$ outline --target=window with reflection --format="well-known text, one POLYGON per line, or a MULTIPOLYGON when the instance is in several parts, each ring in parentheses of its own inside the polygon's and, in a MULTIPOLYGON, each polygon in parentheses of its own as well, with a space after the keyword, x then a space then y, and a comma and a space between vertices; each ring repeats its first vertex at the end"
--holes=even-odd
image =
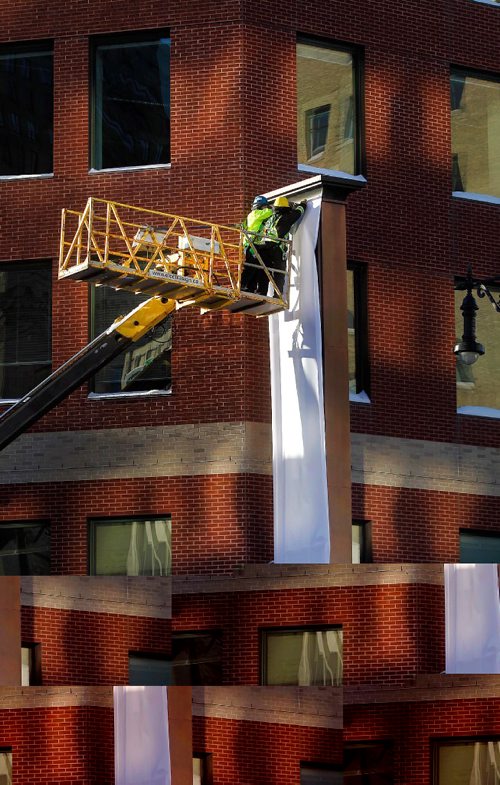
POLYGON ((394 781, 394 756, 392 740, 385 741, 347 742, 344 746, 344 785, 391 785, 394 781))
POLYGON ((470 738, 468 739, 450 739, 435 741, 434 746, 434 772, 433 785, 470 785, 470 783, 495 783, 499 782, 500 760, 500 738, 484 738, 478 739, 470 738))
POLYGON ((139 652, 129 652, 129 679, 128 684, 132 686, 159 686, 169 684, 169 659, 168 654, 139 652))
POLYGON ((18 399, 48 376, 51 371, 51 267, 50 262, 9 262, 0 264, 0 399, 18 399))
POLYGON ((176 685, 218 685, 222 683, 222 632, 218 630, 203 630, 201 631, 181 631, 173 632, 171 640, 172 656, 170 667, 171 672, 169 684, 176 685))
MULTIPOLYGON (((477 340, 484 345, 485 353, 472 365, 466 365, 457 355, 456 368, 457 407, 459 412, 473 414, 488 414, 488 410, 500 410, 500 315, 492 307, 488 299, 475 296, 476 303, 478 307, 476 314, 476 330, 477 340)), ((463 332, 463 316, 460 309, 464 296, 464 291, 455 291, 455 322, 457 342, 461 339, 463 332)), ((499 290, 495 290, 491 287, 493 292, 497 295, 499 290)))
POLYGON ((356 397, 369 401, 369 373, 368 350, 367 305, 367 276, 366 265, 354 262, 349 262, 347 272, 347 313, 349 380, 349 392, 351 399, 356 400, 356 397))
POLYGON ((50 575, 51 540, 50 535, 50 523, 46 521, 1 521, 0 526, 0 575, 50 575))
POLYGON ((13 780, 12 777, 12 748, 0 747, 0 785, 12 785, 13 780))
POLYGON ((470 72, 456 70, 451 73, 451 116, 453 193, 462 192, 500 197, 500 77, 487 77, 470 72))
POLYGON ((41 684, 41 645, 38 643, 23 643, 21 650, 21 686, 35 686, 41 684))
POLYGON ((340 768, 329 764, 302 762, 300 765, 300 785, 343 785, 343 775, 340 768))
POLYGON ((93 520, 89 522, 89 570, 91 575, 165 576, 171 574, 171 517, 158 518, 112 519, 93 520))
POLYGON ((321 627, 293 628, 281 628, 261 630, 261 680, 263 685, 333 686, 341 686, 343 669, 343 646, 342 629, 338 627, 321 627))
POLYGON ((213 781, 212 764, 212 753, 194 753, 193 758, 193 785, 212 785, 213 781))
POLYGON ((92 139, 92 168, 99 169, 162 165, 170 162, 170 39, 166 33, 154 32, 94 39, 93 46, 92 139))
MULTIPOLYGON (((171 379, 172 321, 170 317, 111 361, 93 377, 92 391, 99 394, 134 394, 153 391, 164 392, 171 388, 171 379)), ((95 338, 107 329, 119 316, 123 316, 149 298, 147 295, 136 295, 132 292, 117 290, 104 286, 91 288, 91 339, 95 338)))
POLYGON ((371 547, 371 523, 368 521, 353 521, 352 526, 352 564, 371 562, 372 560, 371 547))
POLYGON ((300 166, 341 171, 352 175, 359 174, 359 151, 356 144, 357 110, 359 104, 356 100, 358 62, 353 50, 301 38, 297 45, 297 120, 298 162, 300 166))
POLYGON ((483 531, 460 529, 460 563, 500 563, 500 532, 483 531))
POLYGON ((53 55, 51 42, 32 42, 28 44, 1 44, 0 49, 0 176, 32 175, 52 173, 53 168, 53 55))

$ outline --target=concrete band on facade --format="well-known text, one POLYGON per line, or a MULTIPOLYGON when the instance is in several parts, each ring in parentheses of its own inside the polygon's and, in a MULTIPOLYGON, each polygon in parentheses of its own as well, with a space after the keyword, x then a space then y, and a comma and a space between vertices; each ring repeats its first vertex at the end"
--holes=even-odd
POLYGON ((59 687, 32 686, 28 688, 14 687, 1 687, 0 692, 0 710, 13 709, 47 708, 73 706, 86 706, 113 707, 113 686, 81 686, 59 687))
POLYGON ((61 576, 57 577, 47 576, 22 576, 21 581, 21 605, 26 606, 98 613, 105 613, 129 616, 167 619, 171 618, 171 579, 167 577, 141 577, 61 576))
POLYGON ((356 687, 347 686, 343 688, 343 705, 385 704, 389 703, 450 701, 476 699, 500 698, 500 677, 493 675, 464 675, 460 676, 441 674, 434 675, 416 675, 414 686, 408 686, 403 689, 368 685, 364 686, 362 690, 356 687))
POLYGON ((213 717, 269 723, 338 729, 343 728, 342 711, 342 688, 306 687, 265 687, 243 686, 241 687, 193 687, 193 716, 213 717))
MULTIPOLYGON (((152 477, 194 476, 220 474, 272 474, 272 452, 270 426, 264 423, 235 422, 63 432, 25 433, 0 454, 0 484, 14 484, 152 477)), ((351 433, 352 482, 361 484, 493 496, 500 496, 500 456, 495 448, 454 443, 351 433)))

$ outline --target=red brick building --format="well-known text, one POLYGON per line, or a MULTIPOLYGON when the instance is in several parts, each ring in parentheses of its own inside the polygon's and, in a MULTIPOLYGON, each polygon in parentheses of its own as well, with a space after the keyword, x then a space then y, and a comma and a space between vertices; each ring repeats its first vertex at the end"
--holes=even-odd
MULTIPOLYGON (((83 347, 100 323, 117 308, 98 293, 89 305, 87 286, 56 280, 60 208, 81 209, 89 195, 229 224, 240 221, 254 193, 280 188, 321 171, 338 174, 347 190, 362 174, 367 184, 347 199, 347 246, 357 303, 349 305, 353 519, 364 525, 364 558, 380 561, 452 561, 460 559, 460 530, 498 534, 496 457, 500 425, 496 418, 495 321, 479 312, 478 331, 488 351, 471 372, 459 374, 458 400, 452 347, 462 325, 454 317, 454 281, 472 262, 476 276, 497 274, 497 187, 493 151, 480 161, 463 127, 479 117, 480 143, 489 136, 482 106, 497 87, 500 22, 495 4, 468 0, 423 2, 401 11, 390 4, 369 8, 341 0, 333 5, 286 3, 163 4, 145 0, 133 6, 95 3, 70 8, 55 0, 42 19, 28 3, 4 6, 0 54, 5 74, 14 71, 13 90, 0 98, 11 118, 4 128, 0 197, 0 261, 6 285, 7 341, 19 334, 15 352, 2 360, 2 400, 14 400, 36 379, 83 347), (36 144, 22 97, 28 96, 37 130, 36 144), (128 94, 112 75, 129 70, 128 94), (30 355, 28 335, 45 336, 30 355), (492 417, 476 416, 482 406, 492 417)), ((43 543, 51 535, 50 560, 46 546, 42 565, 10 568, 84 574, 94 569, 91 530, 102 521, 171 522, 173 565, 178 572, 229 572, 241 562, 266 562, 272 558, 272 498, 268 338, 266 322, 219 313, 203 316, 190 308, 174 315, 171 355, 166 351, 159 380, 119 393, 111 375, 85 385, 3 452, 0 464, 1 517, 6 550, 30 537, 23 523, 40 523, 43 543)))

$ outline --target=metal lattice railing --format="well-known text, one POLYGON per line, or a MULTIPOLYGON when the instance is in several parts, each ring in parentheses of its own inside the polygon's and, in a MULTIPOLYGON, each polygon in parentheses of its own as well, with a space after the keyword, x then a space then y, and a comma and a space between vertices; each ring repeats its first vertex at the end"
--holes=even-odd
MULTIPOLYGON (((271 300, 282 308, 287 308, 286 298, 276 283, 275 276, 278 271, 266 266, 254 244, 254 236, 240 228, 211 223, 90 197, 83 212, 63 209, 60 246, 59 277, 91 278, 90 273, 101 276, 100 282, 119 288, 142 291, 161 280, 180 284, 179 291, 173 294, 174 299, 187 299, 193 290, 200 289, 200 300, 204 294, 217 295, 226 302, 238 300, 241 296, 241 278, 246 246, 252 247, 254 264, 264 270, 271 285, 268 297, 258 296, 259 300, 271 300)), ((289 271, 291 252, 291 240, 280 240, 279 244, 284 257, 284 265, 289 271)))

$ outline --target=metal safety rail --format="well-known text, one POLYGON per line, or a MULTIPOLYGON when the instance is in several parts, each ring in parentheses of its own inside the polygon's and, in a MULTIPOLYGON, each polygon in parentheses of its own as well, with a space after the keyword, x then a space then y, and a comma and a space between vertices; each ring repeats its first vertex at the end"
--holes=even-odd
MULTIPOLYGON (((220 225, 91 197, 82 213, 64 208, 62 215, 59 267, 59 277, 88 281, 131 291, 163 296, 187 304, 196 304, 205 310, 225 309, 261 316, 288 308, 286 289, 283 293, 275 281, 283 277, 283 271, 267 267, 254 243, 255 235, 238 227, 220 225), (241 278, 247 244, 252 250, 252 261, 269 280, 268 294, 264 295, 241 291, 241 278)), ((286 261, 285 281, 289 280, 291 257, 291 240, 278 240, 286 261)))

